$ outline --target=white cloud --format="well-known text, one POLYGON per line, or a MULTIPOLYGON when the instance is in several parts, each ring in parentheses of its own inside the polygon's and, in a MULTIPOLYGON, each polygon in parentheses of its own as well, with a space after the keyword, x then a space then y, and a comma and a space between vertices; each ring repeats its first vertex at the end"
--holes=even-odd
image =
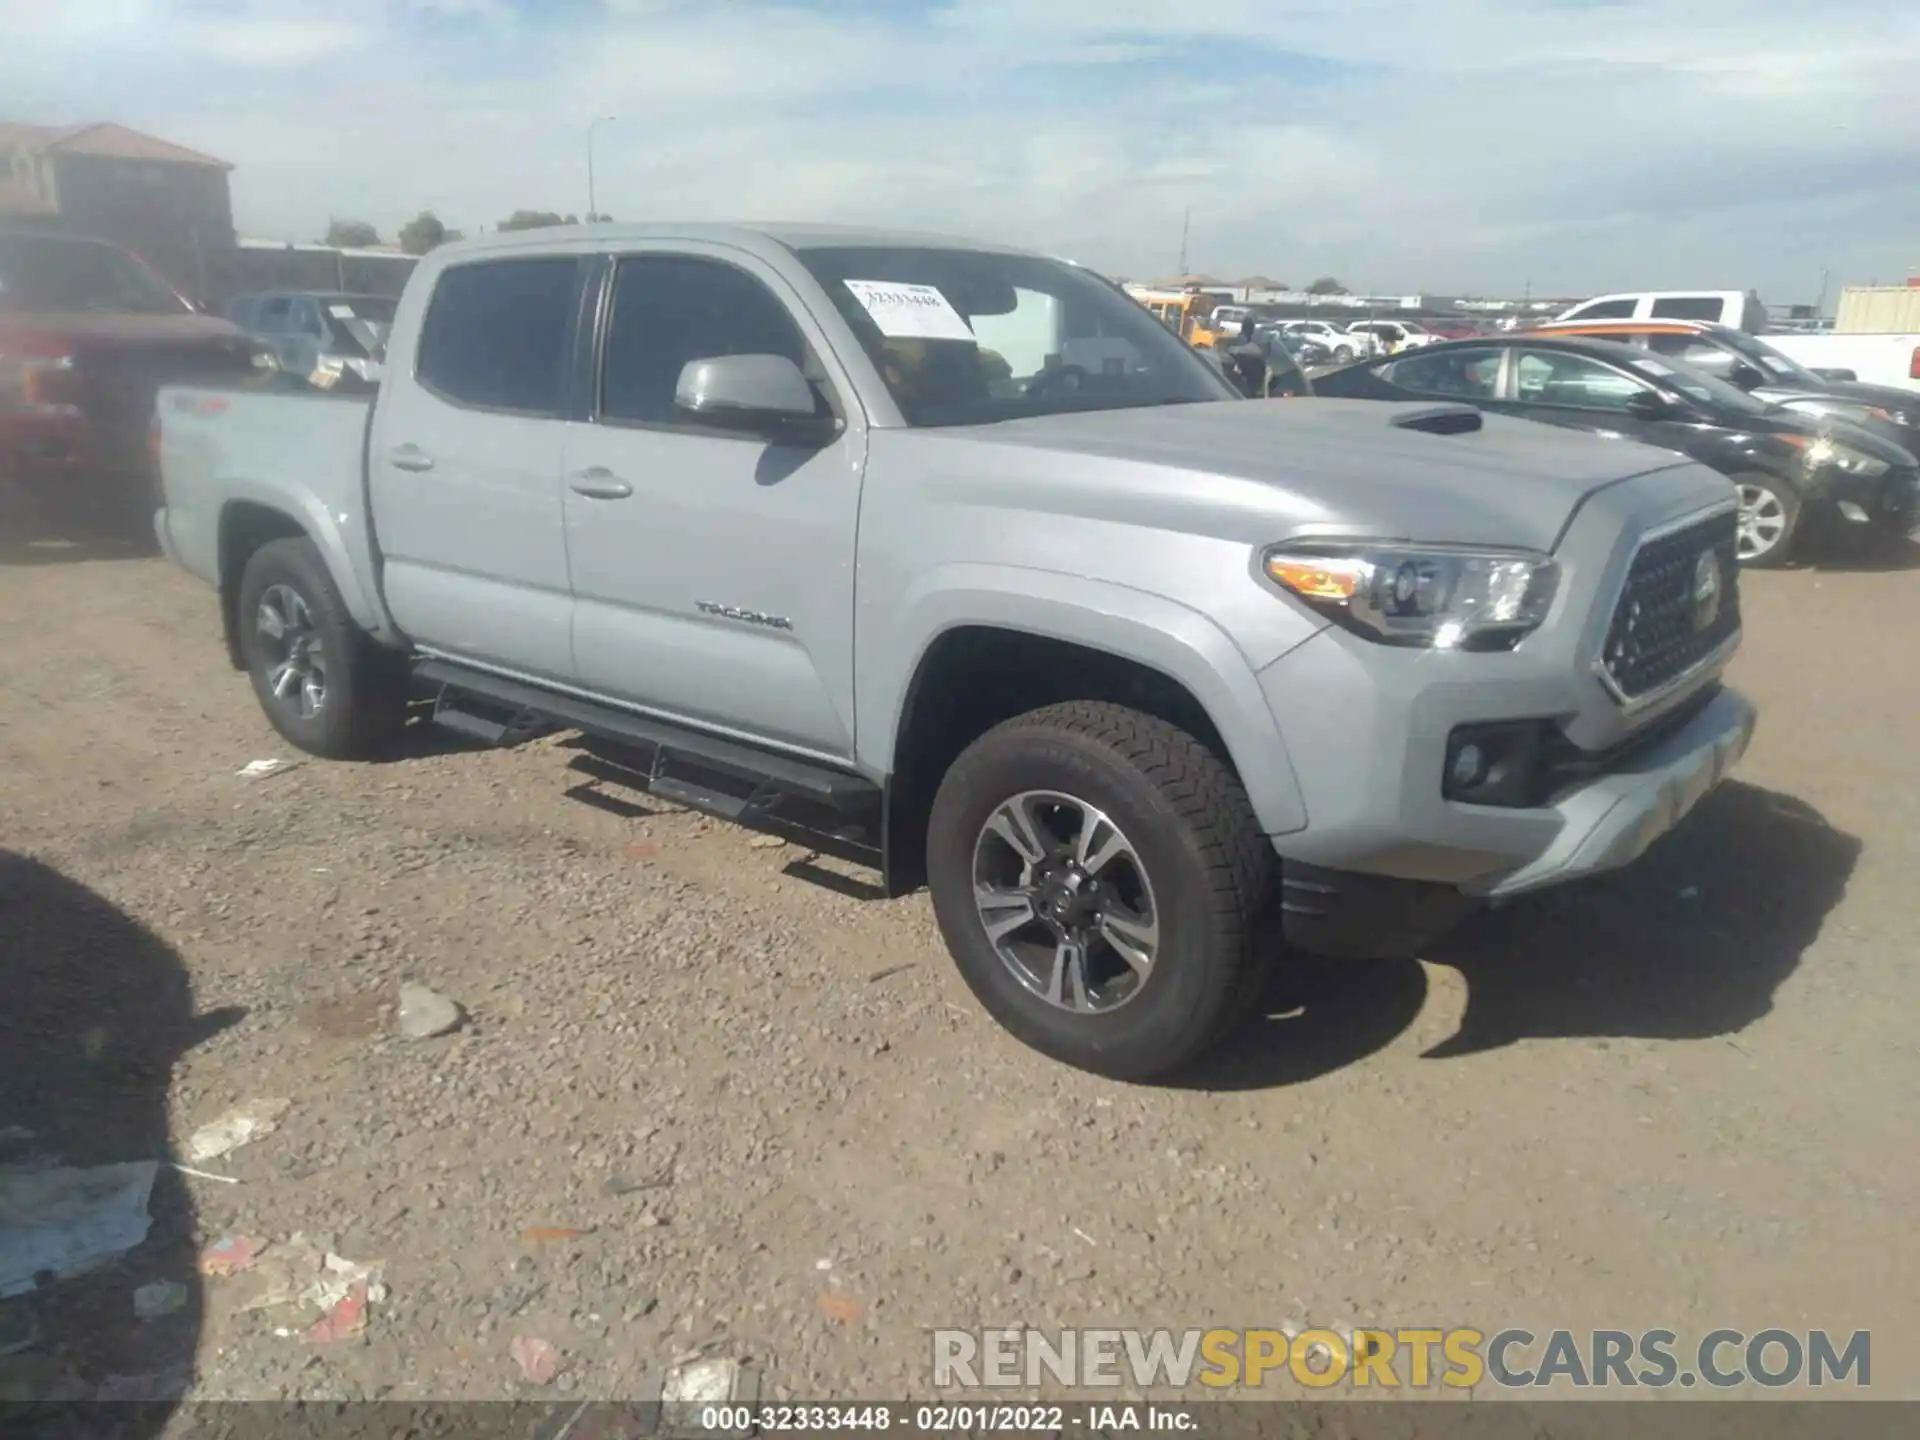
POLYGON ((1128 273, 1171 270, 1189 208, 1196 266, 1391 287, 1576 290, 1665 281, 1759 286, 1781 298, 1807 298, 1825 265, 1860 278, 1897 271, 1920 224, 1909 153, 1920 132, 1920 22, 1895 0, 1834 0, 1811 14, 1800 0, 1581 3, 1577 0, 1209 0, 954 0, 926 21, 889 20, 873 6, 609 0, 600 14, 501 0, 84 1, 35 8, 0 60, 0 93, 24 96, 35 120, 115 118, 235 160, 235 203, 247 229, 290 237, 317 234, 330 215, 363 215, 389 230, 422 206, 469 230, 520 208, 586 209, 586 124, 597 114, 596 167, 600 207, 627 218, 834 217, 1010 238, 1128 273))

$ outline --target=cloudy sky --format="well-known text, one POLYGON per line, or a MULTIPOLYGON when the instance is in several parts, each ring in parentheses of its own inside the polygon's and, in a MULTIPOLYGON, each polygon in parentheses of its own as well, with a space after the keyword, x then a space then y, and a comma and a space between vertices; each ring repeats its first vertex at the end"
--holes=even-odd
POLYGON ((1899 281, 1920 265, 1920 4, 1910 0, 1167 0, 0 0, 0 118, 59 124, 111 117, 233 161, 236 216, 245 235, 314 239, 332 216, 370 219, 385 235, 423 207, 469 232, 521 207, 585 212, 587 133, 595 119, 599 206, 621 219, 785 218, 888 222, 1026 243, 1127 276, 1172 272, 1190 209, 1192 267, 1230 276, 1259 271, 1296 284, 1330 272, 1358 290, 1582 294, 1610 288, 1755 286, 1775 304, 1811 300, 1821 281, 1899 281))

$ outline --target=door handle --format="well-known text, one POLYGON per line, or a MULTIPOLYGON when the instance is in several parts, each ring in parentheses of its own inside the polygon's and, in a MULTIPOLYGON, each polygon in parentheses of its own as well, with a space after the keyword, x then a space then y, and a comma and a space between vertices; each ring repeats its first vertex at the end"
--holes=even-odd
POLYGON ((614 499, 625 498, 633 494, 633 487, 603 467, 596 466, 573 474, 569 478, 569 487, 576 493, 585 497, 600 499, 614 499))
POLYGON ((433 470, 434 464, 433 459, 413 445, 403 445, 389 452, 389 462, 394 468, 404 471, 418 473, 433 470))

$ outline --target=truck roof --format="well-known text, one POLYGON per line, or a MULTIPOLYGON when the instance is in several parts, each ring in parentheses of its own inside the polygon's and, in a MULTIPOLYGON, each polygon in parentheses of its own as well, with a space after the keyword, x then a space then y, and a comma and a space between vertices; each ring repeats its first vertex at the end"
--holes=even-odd
POLYGON ((783 222, 695 223, 650 222, 577 224, 489 234, 442 245, 433 252, 436 257, 455 258, 462 255, 546 249, 560 242, 589 242, 597 246, 635 241, 671 240, 727 244, 752 252, 817 248, 891 247, 925 247, 1007 254, 1035 253, 972 238, 884 228, 783 222))

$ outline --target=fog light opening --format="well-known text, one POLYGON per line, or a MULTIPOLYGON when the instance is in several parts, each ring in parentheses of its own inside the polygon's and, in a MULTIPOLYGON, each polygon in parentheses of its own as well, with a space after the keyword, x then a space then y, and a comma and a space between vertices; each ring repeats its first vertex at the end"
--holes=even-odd
POLYGON ((1482 783, 1486 777, 1487 761, 1485 753, 1480 745, 1470 742, 1460 746, 1454 754, 1449 771, 1449 777, 1453 790, 1458 791, 1470 789, 1482 783))
POLYGON ((1478 723, 1458 728, 1450 735, 1444 757, 1441 787, 1444 798, 1461 803, 1507 807, 1524 807, 1540 803, 1535 793, 1544 739, 1545 722, 1533 720, 1478 723))

